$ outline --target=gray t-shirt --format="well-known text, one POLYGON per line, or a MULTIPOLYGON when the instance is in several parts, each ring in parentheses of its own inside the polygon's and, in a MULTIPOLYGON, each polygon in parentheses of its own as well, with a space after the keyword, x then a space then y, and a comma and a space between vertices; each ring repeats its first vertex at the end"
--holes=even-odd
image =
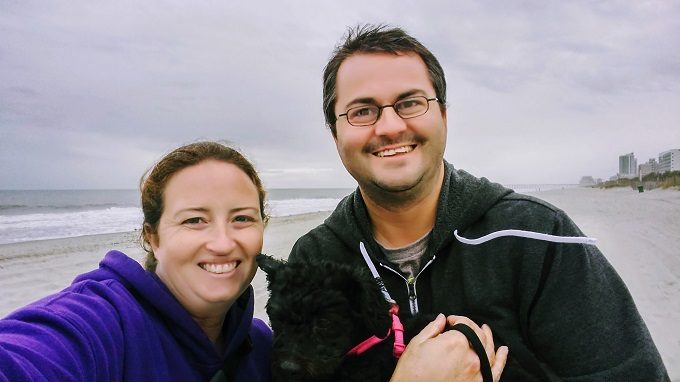
POLYGON ((421 261, 422 257, 425 253, 429 240, 429 232, 424 236, 412 243, 403 247, 397 248, 387 248, 378 242, 386 257, 389 261, 398 266, 401 271, 406 274, 409 281, 417 275, 420 269, 421 261))

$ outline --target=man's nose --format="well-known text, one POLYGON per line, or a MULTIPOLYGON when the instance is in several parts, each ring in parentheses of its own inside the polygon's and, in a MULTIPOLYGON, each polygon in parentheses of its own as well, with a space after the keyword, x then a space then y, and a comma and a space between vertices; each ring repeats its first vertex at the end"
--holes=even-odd
POLYGON ((386 107, 382 109, 380 117, 376 122, 374 126, 374 131, 376 135, 382 136, 386 136, 398 134, 405 130, 407 126, 406 121, 399 116, 396 112, 393 107, 386 107))

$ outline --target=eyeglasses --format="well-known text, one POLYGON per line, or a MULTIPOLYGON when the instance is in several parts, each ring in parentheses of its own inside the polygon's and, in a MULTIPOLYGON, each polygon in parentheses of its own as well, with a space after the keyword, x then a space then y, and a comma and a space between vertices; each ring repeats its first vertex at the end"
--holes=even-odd
POLYGON ((430 101, 439 101, 438 98, 428 98, 424 96, 414 96, 397 101, 393 104, 380 106, 374 105, 364 105, 350 108, 344 113, 337 116, 337 118, 345 116, 350 125, 359 127, 373 125, 378 121, 384 108, 392 107, 397 114, 403 119, 407 119, 417 117, 427 113, 430 101))

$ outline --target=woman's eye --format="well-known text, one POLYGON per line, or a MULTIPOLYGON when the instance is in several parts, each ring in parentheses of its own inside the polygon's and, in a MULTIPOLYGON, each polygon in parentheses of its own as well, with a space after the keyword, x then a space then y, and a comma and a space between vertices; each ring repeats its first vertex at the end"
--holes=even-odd
POLYGON ((183 221, 182 224, 198 224, 203 222, 203 219, 199 217, 193 217, 183 221))
POLYGON ((247 215, 239 215, 234 218, 234 221, 239 222, 254 222, 255 220, 256 219, 252 217, 247 215))

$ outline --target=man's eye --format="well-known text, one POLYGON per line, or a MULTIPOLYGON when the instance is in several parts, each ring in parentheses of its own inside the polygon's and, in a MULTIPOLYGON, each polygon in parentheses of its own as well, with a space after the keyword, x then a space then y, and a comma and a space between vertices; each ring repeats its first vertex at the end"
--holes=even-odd
POLYGON ((414 108, 418 108, 423 105, 421 104, 423 103, 418 100, 412 99, 408 99, 402 101, 397 104, 397 109, 400 110, 409 110, 414 108))
POLYGON ((350 114, 350 118, 356 118, 369 117, 375 114, 375 107, 370 107, 366 106, 368 107, 359 107, 351 110, 350 114))

